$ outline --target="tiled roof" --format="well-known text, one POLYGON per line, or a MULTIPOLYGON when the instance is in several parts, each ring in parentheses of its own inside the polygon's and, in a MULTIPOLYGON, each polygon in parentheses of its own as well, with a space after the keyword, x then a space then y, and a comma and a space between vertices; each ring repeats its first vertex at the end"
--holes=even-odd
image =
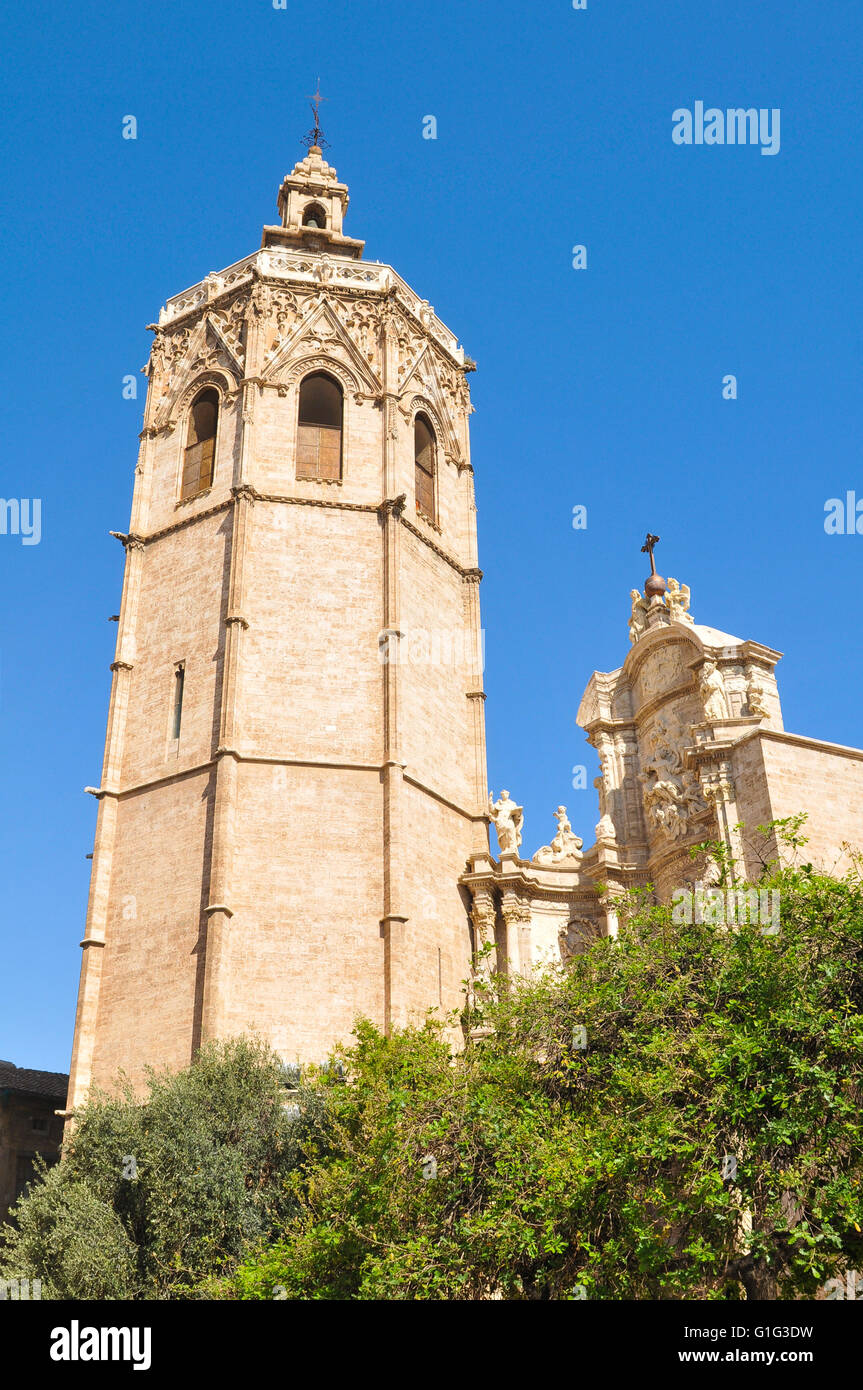
POLYGON ((0 1060, 0 1092, 5 1091, 26 1095, 35 1095, 64 1100, 67 1094, 69 1078, 66 1074, 19 1068, 10 1062, 0 1060))

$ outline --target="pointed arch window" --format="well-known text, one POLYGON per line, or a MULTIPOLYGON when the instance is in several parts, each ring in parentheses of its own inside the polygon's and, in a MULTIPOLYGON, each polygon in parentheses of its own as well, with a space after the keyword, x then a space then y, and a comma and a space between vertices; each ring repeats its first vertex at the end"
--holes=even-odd
POLYGON ((425 416, 417 414, 414 424, 415 482, 416 511, 431 522, 435 524, 435 467, 436 441, 431 425, 425 416))
POLYGON ((181 495, 183 499, 194 496, 212 486, 215 448, 219 406, 219 395, 213 388, 201 391, 192 404, 189 414, 186 446, 184 456, 181 495))
POLYGON ((297 458, 297 477, 301 479, 336 480, 341 479, 343 407, 343 393, 340 384, 326 373, 315 373, 302 380, 299 396, 297 458))

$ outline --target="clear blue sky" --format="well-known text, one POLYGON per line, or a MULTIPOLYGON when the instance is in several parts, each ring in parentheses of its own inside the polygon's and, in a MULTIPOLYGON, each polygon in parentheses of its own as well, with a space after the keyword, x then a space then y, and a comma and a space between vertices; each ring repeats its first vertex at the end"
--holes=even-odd
POLYGON ((27 1066, 68 1069, 96 805, 81 789, 99 780, 123 552, 107 531, 126 529, 143 401, 123 401, 121 379, 147 361, 150 323, 167 297, 255 249, 311 119, 305 99, 320 74, 330 157, 352 192, 347 230, 427 297, 475 358, 473 444, 479 506, 490 782, 525 803, 527 851, 548 840, 559 801, 589 844, 597 816, 594 790, 571 790, 572 764, 595 764, 573 717, 591 670, 617 667, 627 651, 628 592, 647 572, 638 548, 648 526, 660 534, 659 569, 691 585, 695 619, 784 650, 778 673, 788 729, 842 743, 863 744, 859 600, 863 536, 825 536, 824 500, 863 488, 860 373, 861 0, 729 0, 704 6, 688 0, 589 0, 586 12, 563 0, 447 3, 326 0, 275 10, 271 0, 162 1, 11 7, 4 16, 4 427, 0 496, 43 499, 41 544, 1 535, 0 709, 3 722, 0 1055, 27 1066), (701 100, 708 106, 781 108, 781 152, 768 158, 755 147, 675 146, 671 112, 701 100), (587 504, 588 530, 572 531, 572 507, 587 504), (572 269, 572 245, 588 246, 588 270, 572 269), (138 141, 120 138, 124 115, 138 117, 138 141), (722 400, 722 377, 738 376, 739 399, 722 400), (422 139, 422 118, 437 117, 438 140, 422 139))

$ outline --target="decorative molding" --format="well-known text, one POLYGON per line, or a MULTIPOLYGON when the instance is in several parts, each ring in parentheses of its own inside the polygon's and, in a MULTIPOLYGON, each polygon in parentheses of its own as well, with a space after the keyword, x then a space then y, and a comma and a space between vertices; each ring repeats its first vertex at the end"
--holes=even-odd
MULTIPOLYGON (((381 504, 348 502, 328 497, 319 498, 260 493, 249 484, 244 484, 241 489, 234 490, 231 497, 200 511, 188 515, 145 536, 128 537, 116 532, 110 533, 132 548, 140 548, 162 539, 200 520, 204 520, 230 508, 235 494, 239 492, 253 502, 321 507, 386 516, 388 508, 393 510, 401 500, 403 508, 406 503, 406 494, 394 499, 387 499, 381 504)), ((418 539, 432 550, 463 578, 471 582, 482 580, 483 572, 474 567, 466 568, 422 532, 402 512, 397 514, 397 519, 418 539)))
POLYGON ((403 514, 406 503, 406 494, 402 493, 393 499, 385 499, 376 509, 378 514, 382 521, 391 516, 396 520, 403 520, 403 514))

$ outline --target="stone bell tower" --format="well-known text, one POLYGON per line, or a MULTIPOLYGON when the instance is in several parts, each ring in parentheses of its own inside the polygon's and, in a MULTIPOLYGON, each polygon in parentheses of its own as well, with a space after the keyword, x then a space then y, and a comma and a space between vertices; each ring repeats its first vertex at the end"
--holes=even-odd
POLYGON ((204 1040, 257 1030, 288 1060, 318 1060, 364 1015, 384 1029, 458 1006, 471 955, 468 893, 458 882, 470 856, 487 849, 487 802, 475 504, 469 446, 469 359, 433 310, 389 266, 362 261, 363 244, 342 232, 349 193, 315 141, 278 190, 279 225, 264 227, 261 249, 167 301, 155 329, 129 533, 123 535, 125 574, 103 772, 97 789, 98 815, 69 1094, 73 1108, 94 1081, 108 1086, 120 1066, 137 1079, 146 1063, 182 1068, 204 1040))

